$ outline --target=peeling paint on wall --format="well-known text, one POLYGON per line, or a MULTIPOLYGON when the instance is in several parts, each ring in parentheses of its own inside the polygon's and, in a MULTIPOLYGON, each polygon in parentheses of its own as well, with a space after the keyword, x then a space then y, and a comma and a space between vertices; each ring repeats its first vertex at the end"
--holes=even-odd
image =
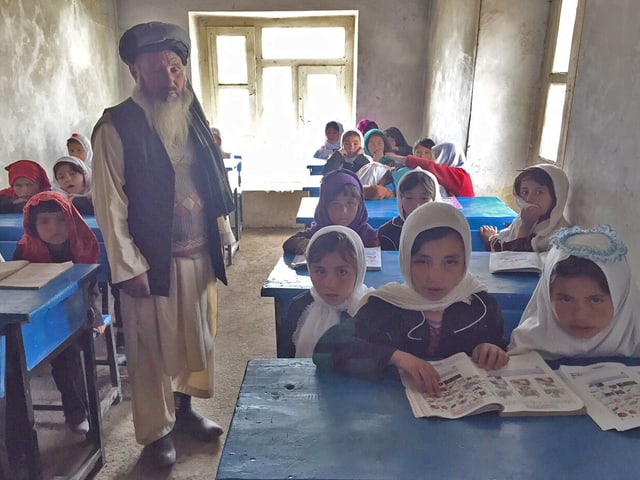
MULTIPOLYGON (((117 48, 114 4, 110 1, 96 2, 76 0, 64 0, 38 1, 16 0, 4 3, 0 11, 0 58, 7 59, 0 63, 0 93, 4 114, 0 118, 0 165, 4 166, 18 159, 33 159, 42 164, 50 175, 54 160, 66 153, 66 139, 75 130, 88 136, 104 108, 118 101, 117 48)), ((0 185, 7 186, 7 175, 0 175, 0 185)))

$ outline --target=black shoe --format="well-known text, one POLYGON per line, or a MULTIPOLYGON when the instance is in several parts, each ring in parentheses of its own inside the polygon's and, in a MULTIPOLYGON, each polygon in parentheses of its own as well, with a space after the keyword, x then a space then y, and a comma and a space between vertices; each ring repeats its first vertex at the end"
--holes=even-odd
POLYGON ((176 411, 176 419, 175 428, 180 431, 182 431, 203 442, 210 442, 217 441, 224 431, 220 425, 213 421, 203 416, 191 409, 184 411, 176 411))
POLYGON ((142 453, 143 458, 156 468, 164 468, 173 465, 176 460, 176 451, 170 434, 168 434, 145 446, 142 453))

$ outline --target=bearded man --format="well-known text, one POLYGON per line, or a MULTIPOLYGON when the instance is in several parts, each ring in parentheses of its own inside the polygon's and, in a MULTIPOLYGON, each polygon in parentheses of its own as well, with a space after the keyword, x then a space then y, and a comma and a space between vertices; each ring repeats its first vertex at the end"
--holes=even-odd
POLYGON ((180 429, 203 441, 216 441, 223 432, 219 425, 191 409, 191 397, 210 398, 213 392, 213 361, 217 295, 216 278, 227 284, 217 219, 233 211, 233 201, 219 149, 214 142, 202 109, 184 75, 191 45, 187 33, 178 26, 159 22, 150 22, 132 27, 120 38, 119 53, 136 82, 131 98, 105 111, 93 131, 93 198, 96 216, 106 246, 113 285, 119 286, 136 440, 144 446, 143 456, 159 468, 175 463, 176 453, 171 435, 173 428, 180 429))

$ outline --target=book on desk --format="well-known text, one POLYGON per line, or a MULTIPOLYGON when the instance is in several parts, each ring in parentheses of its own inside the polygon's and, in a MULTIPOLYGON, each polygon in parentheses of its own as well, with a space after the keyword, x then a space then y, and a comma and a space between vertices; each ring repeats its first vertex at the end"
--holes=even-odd
POLYGON ((543 269, 546 252, 542 253, 534 252, 506 251, 500 252, 491 252, 489 258, 489 273, 507 273, 511 272, 528 273, 527 272, 541 274, 543 269))
POLYGON ((443 360, 430 362, 440 375, 441 394, 437 397, 418 392, 412 386, 408 378, 403 377, 406 393, 415 417, 438 417, 454 419, 496 410, 503 416, 576 415, 584 414, 586 410, 583 400, 550 368, 538 353, 531 352, 526 354, 511 357, 508 364, 500 369, 488 371, 478 368, 465 353, 458 353, 443 360))
MULTIPOLYGON (((366 271, 381 271, 382 267, 382 259, 381 248, 379 247, 365 247, 365 255, 366 271)), ((289 266, 294 269, 305 267, 307 267, 307 263, 305 255, 299 254, 295 256, 289 266)))
POLYGON ((0 288, 35 289, 39 289, 58 276, 69 269, 73 266, 73 262, 53 263, 31 263, 26 260, 13 260, 15 261, 0 262, 0 288))

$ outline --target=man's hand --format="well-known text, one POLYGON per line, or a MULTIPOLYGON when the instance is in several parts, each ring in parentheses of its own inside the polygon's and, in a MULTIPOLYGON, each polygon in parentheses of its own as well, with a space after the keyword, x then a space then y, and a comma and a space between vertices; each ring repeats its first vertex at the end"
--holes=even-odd
POLYGON ((407 373, 411 377, 414 387, 420 392, 426 393, 431 396, 439 396, 440 392, 440 385, 439 387, 440 376, 433 366, 428 362, 406 352, 397 349, 392 355, 388 363, 393 365, 400 370, 407 373))
POLYGON ((125 281, 120 284, 125 293, 132 297, 146 297, 150 296, 150 289, 148 279, 147 272, 143 272, 143 273, 137 276, 125 281))
POLYGON ((488 343, 482 343, 475 347, 472 353, 472 359, 478 366, 487 370, 492 370, 504 367, 508 362, 509 358, 506 352, 496 345, 488 343))

